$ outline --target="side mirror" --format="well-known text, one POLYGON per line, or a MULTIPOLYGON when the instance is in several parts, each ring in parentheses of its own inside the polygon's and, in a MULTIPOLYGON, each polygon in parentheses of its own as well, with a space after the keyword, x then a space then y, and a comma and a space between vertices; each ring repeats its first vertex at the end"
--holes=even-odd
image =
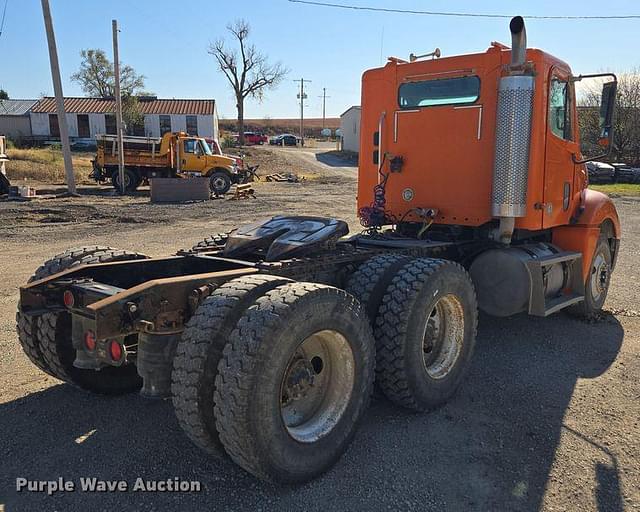
POLYGON ((617 84, 616 80, 603 84, 599 119, 600 117, 600 139, 607 139, 608 141, 607 146, 610 146, 613 133, 613 117, 615 106, 617 84))
POLYGON ((581 75, 572 78, 572 82, 578 82, 585 78, 591 78, 610 77, 612 80, 603 84, 599 113, 599 135, 597 143, 604 151, 603 153, 589 158, 578 160, 575 154, 573 156, 574 163, 581 164, 599 159, 609 155, 613 146, 614 124, 614 114, 616 101, 617 83, 617 77, 612 73, 601 73, 589 75, 581 75))

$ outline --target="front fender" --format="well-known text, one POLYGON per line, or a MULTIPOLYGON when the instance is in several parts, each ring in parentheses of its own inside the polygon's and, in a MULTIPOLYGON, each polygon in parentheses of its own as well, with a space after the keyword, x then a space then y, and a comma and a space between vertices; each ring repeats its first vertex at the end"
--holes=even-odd
POLYGON ((217 166, 212 168, 211 168, 204 173, 204 176, 209 177, 214 173, 217 172, 223 172, 227 174, 231 177, 238 173, 236 171, 233 167, 229 167, 217 166))
POLYGON ((590 189, 586 189, 582 191, 581 203, 577 215, 572 219, 572 223, 580 226, 599 227, 608 219, 612 225, 614 238, 620 239, 621 235, 621 228, 619 218, 613 201, 604 193, 590 189))
POLYGON ((552 229, 552 243, 565 250, 578 252, 582 253, 582 267, 584 279, 588 277, 591 261, 601 234, 601 230, 604 223, 611 223, 613 239, 609 240, 612 252, 612 267, 615 267, 621 233, 620 223, 616 208, 612 201, 606 194, 590 189, 585 189, 582 194, 580 208, 569 225, 559 226, 552 229))

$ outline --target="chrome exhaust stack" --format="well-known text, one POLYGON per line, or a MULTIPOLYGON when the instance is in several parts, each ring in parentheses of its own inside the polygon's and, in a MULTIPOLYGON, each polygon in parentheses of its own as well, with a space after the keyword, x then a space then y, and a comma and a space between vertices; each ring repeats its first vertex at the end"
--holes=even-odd
POLYGON ((511 20, 509 25, 512 39, 511 56, 511 67, 514 68, 523 66, 526 61, 526 50, 527 44, 526 31, 523 18, 518 15, 511 20))
POLYGON ((512 36, 511 62, 506 75, 501 78, 499 83, 496 128, 496 138, 493 179, 492 202, 492 215, 500 220, 499 226, 493 233, 493 238, 505 244, 510 244, 516 218, 525 216, 529 168, 529 153, 531 137, 531 125, 533 105, 534 78, 526 69, 526 32, 523 18, 518 16, 511 19, 510 28, 512 36))

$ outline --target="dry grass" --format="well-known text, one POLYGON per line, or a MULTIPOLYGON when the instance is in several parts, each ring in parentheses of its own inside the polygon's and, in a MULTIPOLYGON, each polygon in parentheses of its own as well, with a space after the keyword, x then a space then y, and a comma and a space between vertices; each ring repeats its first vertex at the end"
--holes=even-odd
MULTIPOLYGON (((46 148, 31 148, 25 149, 11 148, 6 151, 10 161, 6 163, 6 170, 10 180, 14 183, 25 181, 52 184, 60 184, 64 182, 64 164, 61 149, 54 147, 46 148)), ((88 176, 92 168, 91 161, 95 155, 89 152, 73 152, 72 157, 75 177, 77 183, 92 183, 88 176)))

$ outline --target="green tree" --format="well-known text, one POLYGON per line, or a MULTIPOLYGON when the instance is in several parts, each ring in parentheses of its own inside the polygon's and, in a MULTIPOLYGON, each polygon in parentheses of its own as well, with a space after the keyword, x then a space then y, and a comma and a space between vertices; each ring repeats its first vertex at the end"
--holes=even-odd
MULTIPOLYGON (((82 59, 79 70, 71 75, 71 80, 79 84, 84 92, 89 96, 106 98, 115 96, 115 76, 113 63, 108 58, 102 49, 87 49, 80 52, 82 59)), ((122 96, 128 95, 133 96, 142 93, 145 86, 145 76, 138 74, 131 66, 120 64, 120 85, 122 96)))
POLYGON ((9 99, 9 95, 8 94, 5 90, 0 88, 0 100, 4 100, 9 99))
MULTIPOLYGON (((80 52, 82 59, 80 69, 71 76, 72 80, 80 84, 81 88, 88 96, 105 98, 113 98, 115 94, 115 73, 113 64, 102 49, 87 49, 80 52)), ((130 66, 120 64, 120 83, 123 111, 123 120, 127 128, 127 133, 133 134, 136 127, 144 123, 144 117, 139 108, 138 96, 152 94, 144 91, 145 83, 145 76, 139 74, 130 66)))

